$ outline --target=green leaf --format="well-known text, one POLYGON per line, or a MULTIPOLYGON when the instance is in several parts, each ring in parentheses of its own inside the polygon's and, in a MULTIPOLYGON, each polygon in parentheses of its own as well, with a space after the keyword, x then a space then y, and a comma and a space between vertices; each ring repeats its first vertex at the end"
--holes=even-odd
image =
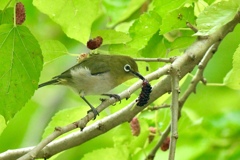
POLYGON ((226 76, 225 76, 224 80, 224 84, 228 87, 232 89, 240 90, 240 75, 239 77, 240 73, 240 69, 238 70, 230 70, 226 76))
POLYGON ((140 16, 140 18, 136 20, 132 26, 129 31, 131 38, 132 36, 132 41, 129 42, 128 44, 129 44, 131 48, 135 48, 139 50, 140 50, 146 46, 148 42, 155 33, 159 30, 161 19, 157 13, 151 11, 151 12, 144 13, 144 14, 140 16))
POLYGON ((34 128, 29 129, 29 126, 31 122, 32 119, 33 121, 33 116, 36 111, 37 111, 38 105, 32 101, 30 100, 23 109, 18 112, 7 124, 6 128, 5 128, 0 136, 0 144, 4 144, 5 145, 0 145, 0 152, 2 152, 7 150, 10 148, 17 148, 21 147, 24 142, 25 139, 30 137, 24 137, 26 136, 28 131, 32 130, 34 128))
POLYGON ((111 20, 110 21, 108 25, 110 27, 111 27, 123 21, 132 15, 135 11, 141 7, 146 0, 119 0, 115 1, 111 0, 104 0, 103 3, 103 4, 106 9, 107 14, 109 15, 111 20))
POLYGON ((14 13, 13 8, 6 8, 8 9, 1 11, 0 9, 0 24, 13 24, 13 11, 14 13))
POLYGON ((5 119, 1 114, 0 116, 0 136, 2 132, 6 127, 6 124, 5 119))
POLYGON ((92 24, 98 18, 100 14, 100 0, 90 0, 92 1, 84 0, 76 0, 72 1, 66 0, 33 0, 33 4, 42 12, 46 14, 54 21, 60 25, 65 33, 71 38, 75 39, 85 44, 88 40, 90 36, 92 24))
POLYGON ((85 116, 86 115, 86 111, 81 110, 85 107, 75 107, 73 108, 69 108, 62 110, 55 114, 51 121, 45 129, 45 130, 42 136, 43 139, 47 137, 49 135, 54 132, 55 127, 60 126, 64 126, 76 121, 81 117, 85 116))
POLYGON ((194 15, 198 16, 208 5, 204 0, 199 0, 195 2, 194 3, 194 7, 195 5, 194 10, 194 15))
POLYGON ((115 54, 128 55, 134 57, 137 55, 138 51, 137 49, 133 48, 132 49, 129 45, 121 44, 113 44, 109 46, 109 51, 111 54, 115 54))
POLYGON ((116 31, 114 30, 98 30, 94 32, 93 32, 91 37, 94 38, 98 36, 101 36, 103 38, 103 42, 102 45, 107 44, 116 44, 129 42, 131 39, 131 37, 125 33, 116 31))
POLYGON ((10 0, 1 0, 1 3, 0 3, 0 10, 2 10, 5 9, 6 7, 8 7, 8 6, 13 6, 15 4, 15 1, 12 1, 10 2, 10 0), (11 3, 9 4, 9 2, 11 3), (8 4, 9 4, 9 5, 8 4), (8 5, 8 6, 7 6, 8 5))
POLYGON ((44 62, 47 63, 54 60, 55 59, 67 54, 68 52, 65 46, 60 42, 56 40, 45 40, 47 41, 43 41, 39 43, 41 48, 44 59, 44 62))
POLYGON ((96 156, 102 159, 109 160, 117 159, 121 160, 125 160, 129 159, 129 152, 126 147, 122 146, 124 147, 112 148, 107 148, 95 150, 89 153, 85 154, 83 158, 81 159, 84 160, 96 160, 96 156))
POLYGON ((13 117, 15 113, 21 109, 32 95, 37 87, 41 69, 42 69, 42 58, 41 51, 39 45, 37 41, 26 27, 22 26, 13 27, 12 25, 5 25, 0 25, 0 59, 3 61, 0 61, 0 95, 1 99, 0 108, 0 113, 8 120, 13 117))
POLYGON ((196 21, 197 23, 198 32, 194 35, 201 36, 206 36, 211 34, 215 32, 224 25, 228 23, 228 22, 232 20, 239 10, 239 4, 238 4, 233 0, 229 0, 231 1, 222 1, 214 4, 208 7, 201 13, 196 21))
POLYGON ((166 0, 154 0, 153 3, 154 8, 153 10, 163 17, 165 15, 169 13, 169 12, 179 8, 180 7, 181 7, 188 1, 186 0, 170 0, 172 1, 166 0))
POLYGON ((195 21, 194 12, 192 7, 186 8, 187 7, 183 7, 178 9, 177 9, 170 12, 163 17, 162 24, 160 28, 160 33, 163 34, 176 29, 182 28, 186 28, 186 22, 190 22, 192 25, 195 21))
POLYGON ((240 45, 239 45, 233 56, 233 66, 232 71, 231 69, 225 77, 224 80, 224 84, 228 87, 232 89, 240 90, 240 45))

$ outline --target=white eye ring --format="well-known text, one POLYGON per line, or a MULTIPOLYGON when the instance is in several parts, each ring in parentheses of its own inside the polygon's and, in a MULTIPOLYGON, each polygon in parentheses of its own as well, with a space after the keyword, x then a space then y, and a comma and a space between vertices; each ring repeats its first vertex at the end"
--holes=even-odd
POLYGON ((124 67, 124 69, 126 72, 130 72, 131 70, 131 66, 128 64, 127 63, 124 67))

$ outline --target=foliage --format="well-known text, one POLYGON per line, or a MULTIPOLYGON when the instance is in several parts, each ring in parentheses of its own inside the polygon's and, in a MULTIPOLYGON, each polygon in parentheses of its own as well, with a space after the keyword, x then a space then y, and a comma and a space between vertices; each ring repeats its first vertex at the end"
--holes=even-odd
MULTIPOLYGON (((166 58, 181 55, 184 50, 197 40, 197 36, 207 36, 213 33, 233 19, 239 11, 240 3, 234 0, 225 1, 203 0, 120 0, 116 1, 106 0, 77 0, 73 1, 63 0, 22 0, 26 10, 26 20, 21 26, 13 22, 15 1, 7 0, 1 0, 0 7, 0 95, 0 145, 0 152, 15 148, 27 147, 36 144, 52 132, 56 126, 63 126, 79 119, 86 114, 87 108, 77 95, 66 89, 55 86, 37 90, 37 84, 49 79, 65 70, 76 63, 76 57, 71 55, 75 54, 89 52, 86 46, 88 40, 97 36, 104 37, 102 46, 93 52, 108 54, 123 54, 138 58, 166 58), (195 34, 185 23, 189 22, 200 30, 195 34)), ((240 28, 238 25, 234 31, 225 38, 203 74, 210 84, 206 86, 199 84, 197 88, 197 93, 189 98, 183 107, 182 116, 179 122, 179 138, 177 144, 176 159, 216 159, 237 159, 239 155, 238 134, 240 130, 239 121, 240 114, 238 96, 239 98, 240 80, 239 76, 240 52, 240 28)), ((130 125, 125 123, 94 139, 74 148, 67 150, 52 157, 49 159, 96 159, 96 155, 103 159, 114 159, 111 157, 118 157, 122 159, 144 159, 156 143, 167 126, 170 119, 170 109, 161 109, 156 111, 145 110, 137 116, 141 127, 141 134, 137 137, 132 137, 130 125), (157 131, 152 142, 149 143, 149 127, 154 127, 157 131)), ((136 98, 139 92, 133 94, 128 101, 122 99, 122 103, 108 108, 106 112, 102 112, 95 121, 117 111, 136 98)), ((153 62, 138 62, 141 74, 146 75, 164 64, 153 62), (146 71, 146 66, 150 68, 146 71)), ((149 107, 158 106, 164 103, 170 103, 171 98, 168 94, 153 103, 149 107)), ((185 91, 189 84, 191 75, 182 80, 181 92, 185 91)), ((125 89, 137 80, 132 80, 117 88, 114 92, 119 92, 125 89)), ((167 159, 168 153, 158 150, 156 158, 167 159)), ((90 96, 91 102, 95 105, 99 105, 98 97, 90 96)))

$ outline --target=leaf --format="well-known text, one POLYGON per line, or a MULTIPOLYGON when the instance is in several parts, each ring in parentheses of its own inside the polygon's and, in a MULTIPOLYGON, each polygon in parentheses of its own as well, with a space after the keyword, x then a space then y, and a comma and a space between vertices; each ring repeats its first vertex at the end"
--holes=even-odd
POLYGON ((231 1, 222 1, 214 4, 206 8, 199 16, 196 21, 198 30, 198 32, 194 35, 199 36, 206 36, 211 34, 215 32, 224 25, 228 23, 228 22, 232 20, 239 10, 239 4, 233 0, 229 0, 231 1))
POLYGON ((0 112, 6 119, 6 121, 13 117, 15 113, 21 109, 32 95, 37 87, 41 69, 42 69, 42 58, 41 51, 39 45, 37 41, 26 27, 22 26, 12 27, 14 26, 5 24, 0 26, 0 59, 3 61, 0 61, 0 95, 1 99, 0 108, 0 112))
POLYGON ((181 7, 188 1, 186 0, 170 0, 172 1, 166 0, 154 0, 153 3, 154 8, 153 10, 163 17, 165 15, 169 13, 169 12, 179 8, 180 7, 181 7))
POLYGON ((55 59, 60 57, 61 56, 66 55, 67 52, 68 54, 68 52, 65 46, 60 42, 56 40, 45 40, 47 41, 43 41, 39 43, 42 50, 42 53, 44 58, 44 62, 47 63, 55 59))
POLYGON ((122 44, 113 44, 109 46, 109 51, 111 54, 115 54, 126 55, 134 57, 137 55, 138 51, 137 49, 132 48, 128 45, 122 44))
POLYGON ((186 28, 186 22, 190 22, 192 25, 195 21, 194 12, 192 7, 186 8, 187 7, 183 7, 178 9, 177 9, 170 12, 163 17, 162 24, 160 28, 160 33, 163 34, 176 29, 182 28, 186 28))
POLYGON ((239 77, 240 73, 240 45, 239 45, 233 56, 233 66, 232 71, 231 69, 225 77, 224 80, 224 84, 228 87, 232 89, 240 90, 240 75, 239 77))
POLYGON ((1 11, 0 9, 0 24, 13 24, 13 11, 14 13, 13 8, 6 8, 8 9, 1 11))
POLYGON ((102 45, 107 44, 117 44, 129 42, 131 39, 131 37, 125 33, 116 31, 114 30, 98 30, 94 32, 93 32, 91 37, 94 38, 98 36, 101 36, 103 38, 103 42, 102 45))
POLYGON ((120 0, 116 1, 108 0, 104 0, 103 3, 104 7, 105 6, 107 14, 109 15, 111 20, 110 21, 108 25, 110 27, 112 27, 117 24, 123 21, 132 15, 137 9, 141 8, 141 7, 145 1, 146 0, 120 0))
POLYGON ((119 159, 120 160, 125 160, 129 159, 129 152, 126 147, 122 146, 124 147, 112 148, 106 148, 102 149, 94 150, 92 152, 85 154, 83 158, 81 159, 84 160, 96 160, 96 156, 102 159, 107 160, 119 159))
POLYGON ((10 2, 10 4, 9 4, 9 0, 1 0, 0 6, 0 10, 2 10, 9 6, 14 6, 15 2, 13 1, 10 2), (8 6, 7 7, 7 5, 8 5, 8 6))
POLYGON ((42 12, 46 14, 54 21, 60 25, 65 33, 71 38, 75 39, 85 44, 88 40, 90 36, 92 24, 98 18, 100 14, 100 0, 90 0, 92 1, 84 0, 76 0, 72 1, 66 0, 33 0, 33 4, 42 12))
MULTIPOLYGON (((26 137, 29 141, 29 137, 27 137, 26 136, 29 131, 36 128, 33 128, 29 129, 33 119, 33 114, 37 112, 39 113, 38 106, 39 108, 38 104, 30 100, 23 109, 22 109, 8 122, 6 127, 3 131, 0 137, 0 144, 4 144, 5 145, 0 145, 0 152, 2 152, 7 150, 10 148, 17 148, 21 147, 24 140, 26 140, 26 137)), ((39 124, 38 126, 34 125, 39 128, 39 124)))
POLYGON ((87 114, 86 113, 86 112, 81 109, 85 107, 76 107, 72 108, 69 108, 62 110, 55 114, 51 121, 45 129, 45 130, 42 136, 43 139, 47 137, 49 135, 54 131, 55 127, 60 126, 64 126, 73 122, 77 120, 87 114))
POLYGON ((158 14, 152 11, 151 12, 145 13, 144 14, 140 16, 140 18, 136 20, 132 26, 129 31, 131 38, 132 36, 132 41, 131 41, 127 44, 130 45, 131 48, 135 48, 139 50, 140 50, 146 46, 148 42, 155 33, 159 30, 161 19, 158 14))
POLYGON ((194 3, 195 7, 194 8, 194 13, 197 17, 208 5, 204 0, 199 0, 195 2, 194 3))

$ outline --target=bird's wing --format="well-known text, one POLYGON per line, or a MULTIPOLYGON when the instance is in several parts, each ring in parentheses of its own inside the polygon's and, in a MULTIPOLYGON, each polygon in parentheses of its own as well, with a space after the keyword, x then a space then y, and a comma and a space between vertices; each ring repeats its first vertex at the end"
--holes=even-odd
POLYGON ((73 70, 81 67, 82 68, 88 68, 93 76, 94 75, 95 75, 107 72, 111 71, 110 70, 109 62, 110 63, 112 63, 108 61, 110 60, 104 59, 101 57, 98 58, 98 55, 93 55, 97 57, 92 58, 94 57, 93 56, 86 59, 67 70, 60 75, 53 78, 71 78, 70 70, 72 70, 73 68, 73 70))

